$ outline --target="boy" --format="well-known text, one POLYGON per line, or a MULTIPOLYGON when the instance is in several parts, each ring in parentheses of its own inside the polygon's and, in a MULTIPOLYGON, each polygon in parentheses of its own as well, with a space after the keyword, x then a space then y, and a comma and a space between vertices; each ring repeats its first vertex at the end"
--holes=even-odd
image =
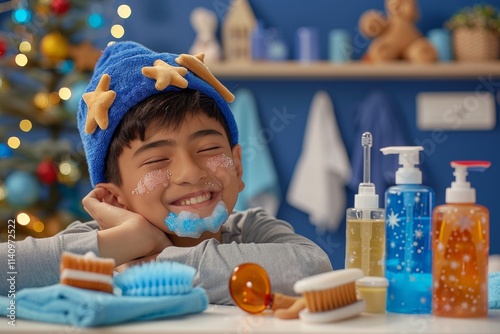
MULTIPOLYGON (((120 42, 108 47, 96 65, 95 72, 79 107, 78 125, 86 153, 93 190, 83 199, 84 206, 95 221, 84 224, 77 221, 53 238, 41 239, 29 238, 16 244, 18 276, 17 289, 58 283, 59 258, 63 250, 79 253, 92 251, 102 257, 113 257, 118 265, 128 266, 140 260, 177 261, 197 268, 195 283, 206 289, 211 303, 232 304, 228 289, 228 280, 234 267, 245 262, 257 262, 267 270, 275 292, 293 294, 293 283, 304 277, 332 270, 331 265, 325 253, 311 241, 295 233, 289 224, 269 216, 262 209, 253 209, 242 212, 232 212, 239 192, 243 189, 241 155, 236 124, 226 101, 232 101, 233 96, 205 67, 200 57, 155 53, 136 43, 120 42)), ((0 266, 3 273, 8 272, 5 260, 0 266)), ((6 294, 5 280, 1 280, 2 293, 6 294)))

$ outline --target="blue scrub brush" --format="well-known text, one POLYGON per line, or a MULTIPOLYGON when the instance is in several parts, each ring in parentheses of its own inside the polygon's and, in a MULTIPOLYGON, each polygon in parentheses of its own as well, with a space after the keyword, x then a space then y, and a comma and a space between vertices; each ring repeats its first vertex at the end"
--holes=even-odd
POLYGON ((157 296, 180 295, 190 293, 193 289, 193 280, 196 272, 195 268, 176 262, 168 262, 170 261, 159 262, 153 261, 130 267, 121 273, 114 275, 114 282, 115 286, 121 289, 122 295, 127 296, 157 296))

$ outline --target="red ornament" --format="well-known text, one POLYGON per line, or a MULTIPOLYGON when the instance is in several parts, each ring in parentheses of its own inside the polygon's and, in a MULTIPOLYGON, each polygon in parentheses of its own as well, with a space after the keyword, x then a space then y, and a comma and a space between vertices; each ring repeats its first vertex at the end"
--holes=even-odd
POLYGON ((47 185, 51 185, 55 183, 57 179, 57 176, 58 172, 56 167, 51 160, 45 160, 40 163, 37 167, 36 173, 38 178, 41 183, 47 185))
POLYGON ((7 47, 7 43, 4 39, 0 39, 0 58, 6 53, 7 47))
POLYGON ((69 0, 52 0, 51 5, 51 9, 55 14, 59 15, 63 15, 70 9, 70 5, 69 0))

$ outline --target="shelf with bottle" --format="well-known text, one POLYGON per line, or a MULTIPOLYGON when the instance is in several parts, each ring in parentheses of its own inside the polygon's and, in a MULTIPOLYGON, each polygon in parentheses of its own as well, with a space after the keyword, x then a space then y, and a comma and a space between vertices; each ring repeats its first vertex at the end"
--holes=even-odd
POLYGON ((222 62, 207 64, 211 70, 218 78, 225 79, 310 79, 314 80, 325 79, 381 79, 394 80, 417 79, 443 80, 466 79, 477 79, 481 77, 492 78, 500 78, 500 61, 482 62, 475 63, 471 62, 446 62, 427 64, 416 64, 402 61, 376 64, 357 61, 345 63, 334 63, 327 61, 322 61, 307 63, 292 61, 279 62, 263 61, 239 62, 222 62))

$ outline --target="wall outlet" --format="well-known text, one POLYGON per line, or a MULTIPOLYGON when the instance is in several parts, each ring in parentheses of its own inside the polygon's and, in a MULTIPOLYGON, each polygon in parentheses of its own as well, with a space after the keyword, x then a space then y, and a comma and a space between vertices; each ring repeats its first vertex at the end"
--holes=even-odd
POLYGON ((496 116, 495 101, 492 93, 478 92, 425 92, 417 94, 416 105, 417 125, 420 130, 434 130, 438 129, 445 130, 491 130, 495 128, 496 124, 496 116))

